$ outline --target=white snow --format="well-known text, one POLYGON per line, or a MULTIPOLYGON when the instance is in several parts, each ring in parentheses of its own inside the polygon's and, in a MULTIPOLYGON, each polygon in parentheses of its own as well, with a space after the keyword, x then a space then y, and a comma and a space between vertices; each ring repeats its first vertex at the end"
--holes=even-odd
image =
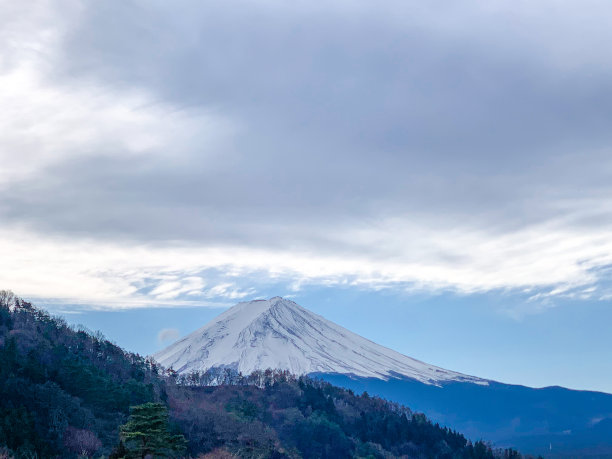
POLYGON ((154 355, 154 359, 166 368, 171 367, 179 373, 201 372, 213 367, 231 367, 245 374, 269 368, 287 370, 296 375, 315 373, 338 373, 361 377, 373 377, 383 379, 398 377, 409 377, 427 384, 439 384, 446 381, 459 381, 488 385, 486 380, 450 371, 416 360, 370 341, 324 318, 305 309, 292 301, 278 297, 240 303, 221 314, 206 325, 154 355))

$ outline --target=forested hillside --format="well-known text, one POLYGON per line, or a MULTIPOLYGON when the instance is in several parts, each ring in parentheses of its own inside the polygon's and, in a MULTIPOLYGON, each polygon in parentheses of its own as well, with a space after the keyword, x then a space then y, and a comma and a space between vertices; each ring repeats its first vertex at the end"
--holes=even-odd
POLYGON ((69 327, 62 319, 54 317, 7 292, 0 292, 0 446, 5 446, 21 457, 35 451, 39 457, 68 456, 72 453, 80 453, 86 443, 85 449, 90 452, 109 452, 118 443, 118 427, 126 420, 130 406, 159 399, 164 383, 158 375, 158 367, 152 362, 134 354, 126 352, 103 337, 69 327))
POLYGON ((171 413, 187 437, 192 451, 204 451, 216 448, 235 453, 259 457, 347 458, 354 457, 385 458, 389 457, 430 458, 473 458, 520 457, 517 452, 510 450, 493 452, 484 442, 471 443, 461 434, 431 423, 423 414, 413 413, 409 408, 368 395, 356 396, 352 391, 339 388, 322 381, 303 377, 297 378, 286 372, 268 370, 255 372, 245 378, 227 369, 181 377, 176 385, 168 386, 171 413), (219 385, 200 386, 212 382, 219 385))
POLYGON ((132 406, 132 414, 154 410, 163 418, 168 409, 170 423, 167 438, 186 439, 187 455, 194 457, 281 457, 328 458, 357 457, 473 458, 520 457, 515 451, 494 451, 483 442, 471 443, 461 434, 433 424, 421 414, 411 412, 408 408, 366 395, 357 396, 351 392, 320 381, 273 371, 257 372, 246 377, 227 370, 178 378, 172 371, 162 372, 155 362, 124 351, 100 335, 75 328, 3 290, 0 294, 0 455, 19 458, 76 457, 81 456, 140 457, 130 446, 131 438, 147 428, 145 419, 128 418, 132 406))

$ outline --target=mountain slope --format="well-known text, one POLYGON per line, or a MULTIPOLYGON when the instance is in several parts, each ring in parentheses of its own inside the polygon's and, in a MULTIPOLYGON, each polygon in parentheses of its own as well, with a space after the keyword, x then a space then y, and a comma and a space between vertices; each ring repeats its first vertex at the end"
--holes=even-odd
POLYGON ((335 373, 383 379, 398 377, 408 377, 426 384, 438 385, 443 382, 456 381, 488 385, 485 380, 442 369, 411 358, 372 342, 303 308, 292 301, 277 297, 267 300, 262 300, 240 303, 228 310, 206 325, 153 356, 162 366, 171 367, 179 373, 201 372, 212 367, 229 367, 245 374, 258 370, 270 368, 285 370, 297 375, 313 373, 335 373))
POLYGON ((337 374, 318 374, 318 376, 336 386, 348 388, 358 393, 366 392, 400 403, 406 404, 416 411, 425 413, 432 420, 460 431, 471 439, 485 438, 501 448, 511 446, 523 452, 549 458, 564 457, 612 458, 612 395, 600 392, 572 390, 559 387, 533 388, 490 381, 488 386, 457 382, 444 383, 440 386, 426 385, 407 378, 392 379, 385 381, 373 378, 355 378, 337 374))

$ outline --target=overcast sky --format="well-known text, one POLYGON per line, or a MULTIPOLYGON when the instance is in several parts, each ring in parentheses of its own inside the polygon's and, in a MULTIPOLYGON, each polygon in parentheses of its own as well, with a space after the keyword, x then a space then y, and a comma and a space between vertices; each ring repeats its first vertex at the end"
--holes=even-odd
MULTIPOLYGON (((499 305, 498 297, 513 298, 494 310, 510 321, 524 321, 570 303, 599 324, 612 297, 612 46, 612 6, 607 1, 431 1, 335 2, 117 1, 50 1, 0 2, 0 285, 43 304, 62 304, 63 310, 144 308, 178 306, 227 306, 239 300, 279 294, 308 298, 315 309, 322 288, 330 289, 340 310, 350 311, 350 298, 339 294, 350 288, 377 304, 384 295, 394 295, 399 306, 427 294, 463 309, 466 299, 499 305)), ((592 384, 612 390, 612 369, 592 384)))

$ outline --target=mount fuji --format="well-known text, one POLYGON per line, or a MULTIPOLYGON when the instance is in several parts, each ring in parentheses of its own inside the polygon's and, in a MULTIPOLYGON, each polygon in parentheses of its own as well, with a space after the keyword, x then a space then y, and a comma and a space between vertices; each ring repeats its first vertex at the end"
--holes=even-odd
POLYGON ((379 396, 402 403, 415 410, 424 412, 429 418, 458 430, 473 439, 488 438, 500 446, 514 446, 527 453, 544 455, 548 457, 612 457, 612 394, 572 390, 559 387, 533 388, 496 382, 440 368, 409 357, 370 341, 286 299, 275 297, 268 300, 259 300, 240 303, 226 311, 201 328, 152 356, 157 362, 182 374, 205 371, 212 368, 231 368, 246 375, 256 370, 274 369, 287 370, 293 374, 317 376, 336 385, 379 396))
POLYGON ((387 380, 391 378, 406 377, 428 384, 439 385, 444 382, 455 381, 487 385, 488 381, 440 368, 411 358, 372 342, 300 306, 294 302, 280 297, 240 303, 226 311, 211 322, 153 356, 164 367, 171 367, 179 373, 201 372, 213 367, 230 367, 244 374, 268 368, 287 370, 293 374, 329 373, 387 380))

